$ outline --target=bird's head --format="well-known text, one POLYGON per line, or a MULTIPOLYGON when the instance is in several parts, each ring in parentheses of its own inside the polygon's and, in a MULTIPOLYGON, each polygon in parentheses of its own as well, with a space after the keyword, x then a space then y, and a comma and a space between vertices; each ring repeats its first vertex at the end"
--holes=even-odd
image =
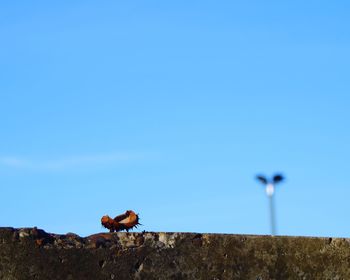
POLYGON ((107 215, 106 215, 102 217, 101 220, 101 224, 104 225, 108 224, 111 218, 107 215))

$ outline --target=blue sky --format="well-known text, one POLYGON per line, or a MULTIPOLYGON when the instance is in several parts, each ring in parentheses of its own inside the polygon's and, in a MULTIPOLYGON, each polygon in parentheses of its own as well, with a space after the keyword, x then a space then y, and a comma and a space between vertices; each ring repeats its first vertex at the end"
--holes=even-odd
POLYGON ((350 5, 347 1, 199 1, 9 1, 0 3, 0 128, 0 226, 26 227, 37 226, 51 232, 63 233, 70 232, 86 235, 101 231, 100 218, 106 214, 113 216, 132 208, 141 215, 142 231, 179 231, 269 234, 268 205, 264 190, 254 179, 255 174, 283 172, 288 179, 276 191, 277 231, 283 235, 350 236, 348 215, 350 211, 349 164, 350 153, 349 110, 350 20, 348 14, 350 5))

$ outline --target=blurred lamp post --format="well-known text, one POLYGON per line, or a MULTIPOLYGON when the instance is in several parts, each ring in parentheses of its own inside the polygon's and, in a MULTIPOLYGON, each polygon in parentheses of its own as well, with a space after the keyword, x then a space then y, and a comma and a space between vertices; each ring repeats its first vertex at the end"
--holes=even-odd
POLYGON ((271 235, 275 235, 276 234, 276 230, 275 213, 273 196, 275 191, 275 187, 276 185, 284 180, 284 177, 280 174, 276 174, 270 180, 265 177, 266 176, 261 175, 257 175, 255 178, 265 186, 266 193, 269 199, 270 216, 271 230, 271 235))

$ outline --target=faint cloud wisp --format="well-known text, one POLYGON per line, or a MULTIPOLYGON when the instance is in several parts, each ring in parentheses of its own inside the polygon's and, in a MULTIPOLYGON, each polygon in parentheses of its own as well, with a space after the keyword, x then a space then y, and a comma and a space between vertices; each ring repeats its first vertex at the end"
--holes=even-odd
POLYGON ((74 168, 100 165, 113 164, 118 164, 136 161, 141 160, 144 156, 140 154, 126 153, 112 153, 108 154, 83 155, 77 156, 68 156, 60 158, 50 159, 32 159, 17 157, 0 157, 0 165, 7 167, 21 169, 48 170, 60 170, 70 168, 74 168))

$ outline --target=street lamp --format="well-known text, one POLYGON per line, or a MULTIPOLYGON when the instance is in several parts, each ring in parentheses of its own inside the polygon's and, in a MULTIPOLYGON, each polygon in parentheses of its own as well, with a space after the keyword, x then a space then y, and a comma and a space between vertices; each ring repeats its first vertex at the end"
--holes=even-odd
POLYGON ((273 197, 275 190, 275 186, 279 183, 283 181, 284 179, 283 175, 279 174, 275 174, 272 178, 273 179, 268 179, 264 176, 262 175, 258 175, 257 174, 256 179, 265 186, 266 193, 269 199, 270 215, 271 231, 271 235, 275 235, 276 233, 276 228, 274 202, 273 197))

